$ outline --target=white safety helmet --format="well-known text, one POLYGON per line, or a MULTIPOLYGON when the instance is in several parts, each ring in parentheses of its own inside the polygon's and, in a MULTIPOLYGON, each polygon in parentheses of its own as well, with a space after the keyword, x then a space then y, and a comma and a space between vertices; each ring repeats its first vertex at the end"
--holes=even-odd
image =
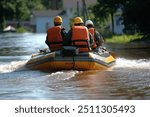
POLYGON ((94 26, 93 22, 91 20, 87 20, 85 24, 86 26, 89 25, 90 25, 94 26))

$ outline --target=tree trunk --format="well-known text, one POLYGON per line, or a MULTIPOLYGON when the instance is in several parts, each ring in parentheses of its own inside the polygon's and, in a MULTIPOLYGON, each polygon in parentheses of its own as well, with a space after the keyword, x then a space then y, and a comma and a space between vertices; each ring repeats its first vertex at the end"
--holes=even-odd
POLYGON ((111 12, 111 18, 112 28, 112 32, 114 35, 114 14, 115 13, 111 12))
POLYGON ((6 26, 6 22, 5 17, 4 15, 0 20, 1 24, 0 25, 0 31, 4 31, 3 30, 6 26))
POLYGON ((20 12, 18 8, 19 8, 19 2, 17 2, 16 4, 15 11, 16 9, 16 13, 15 16, 16 14, 17 27, 17 28, 20 27, 20 17, 19 16, 20 12))

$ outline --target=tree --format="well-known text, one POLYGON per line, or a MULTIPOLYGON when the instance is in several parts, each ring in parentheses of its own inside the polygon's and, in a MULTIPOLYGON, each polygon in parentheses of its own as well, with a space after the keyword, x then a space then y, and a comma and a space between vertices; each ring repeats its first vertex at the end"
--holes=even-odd
POLYGON ((5 27, 5 23, 6 19, 12 19, 10 18, 14 17, 15 7, 13 4, 14 1, 12 0, 1 0, 0 3, 0 7, 1 5, 0 9, 1 13, 0 14, 0 23, 1 21, 0 25, 0 29, 3 29, 5 27))
POLYGON ((103 21, 110 16, 109 15, 111 16, 112 29, 112 33, 114 33, 114 19, 113 18, 114 14, 119 7, 120 3, 120 0, 97 0, 98 4, 97 4, 92 8, 93 10, 93 12, 97 19, 98 17, 99 20, 103 20, 103 21))
POLYGON ((124 7, 123 12, 123 16, 125 27, 125 31, 128 32, 133 33, 137 32, 143 34, 145 36, 149 36, 150 38, 150 12, 149 14, 150 8, 150 1, 148 0, 129 0, 123 3, 124 7))
MULTIPOLYGON (((48 1, 46 0, 25 0, 28 8, 29 8, 30 12, 32 10, 42 10, 48 8, 44 5, 46 4, 43 4, 43 1, 48 1)), ((48 4, 47 3, 47 5, 48 5, 48 4)))
POLYGON ((30 17, 31 11, 34 10, 40 10, 45 8, 41 2, 41 0, 16 0, 14 3, 14 0, 1 0, 0 3, 0 7, 1 5, 0 9, 1 13, 0 14, 0 30, 2 30, 5 26, 6 19, 7 20, 11 20, 16 19, 18 22, 18 27, 20 24, 20 20, 28 20, 30 17))
POLYGON ((62 9, 63 3, 63 1, 61 0, 42 0, 42 4, 44 5, 46 9, 62 9))
POLYGON ((20 20, 29 20, 32 10, 40 10, 44 9, 44 7, 41 3, 41 0, 17 0, 15 4, 16 8, 16 13, 15 11, 17 22, 18 20, 18 26, 20 26, 20 20))
POLYGON ((15 17, 18 23, 17 24, 18 27, 20 27, 20 20, 24 20, 27 19, 28 15, 29 17, 30 12, 26 4, 26 0, 20 0, 22 1, 18 0, 15 2, 15 6, 16 10, 15 11, 15 16, 17 17, 15 17))

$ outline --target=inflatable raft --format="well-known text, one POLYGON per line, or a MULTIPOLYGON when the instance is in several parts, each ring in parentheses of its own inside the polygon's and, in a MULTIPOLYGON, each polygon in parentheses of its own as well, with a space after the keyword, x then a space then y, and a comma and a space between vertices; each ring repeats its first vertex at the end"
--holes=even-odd
POLYGON ((42 50, 38 53, 37 54, 33 54, 31 58, 27 63, 27 67, 31 69, 44 70, 52 71, 65 70, 105 70, 111 68, 115 63, 115 58, 107 51, 102 50, 101 52, 92 52, 78 53, 78 50, 74 47, 64 47, 63 49, 59 51, 51 52, 43 50, 42 50))

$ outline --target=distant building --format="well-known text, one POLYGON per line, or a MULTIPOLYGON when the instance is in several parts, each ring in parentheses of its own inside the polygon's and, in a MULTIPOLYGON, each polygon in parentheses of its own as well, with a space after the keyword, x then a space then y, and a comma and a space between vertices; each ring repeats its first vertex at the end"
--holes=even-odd
POLYGON ((53 18, 58 15, 62 17, 63 19, 63 24, 62 26, 67 29, 69 28, 68 25, 69 20, 65 11, 63 10, 48 10, 44 11, 33 11, 31 21, 31 23, 34 28, 36 33, 46 33, 48 28, 54 26, 53 22, 53 18))
MULTIPOLYGON (((34 11, 32 12, 31 23, 32 27, 33 25, 34 31, 34 32, 39 33, 46 33, 48 28, 53 26, 53 18, 58 15, 60 15, 63 19, 63 24, 62 26, 67 30, 69 30, 70 26, 71 19, 77 16, 77 3, 78 5, 80 17, 82 15, 83 7, 83 0, 50 0, 51 4, 51 10, 39 11, 34 11), (58 8, 58 7, 62 5, 62 8, 58 8), (56 3, 60 2, 59 3, 59 4, 56 3)), ((122 23, 121 16, 122 12, 119 8, 118 10, 114 16, 114 32, 117 34, 122 34, 123 32, 124 25, 122 23)), ((97 2, 97 0, 85 0, 86 2, 87 7, 88 7, 93 4, 96 4, 97 2)), ((110 27, 111 29, 111 25, 110 23, 110 27)))
MULTIPOLYGON (((48 28, 53 26, 53 18, 58 15, 60 15, 63 19, 63 24, 62 26, 67 30, 69 30, 70 26, 70 19, 74 17, 75 17, 75 13, 77 10, 77 1, 79 2, 79 7, 81 11, 82 9, 82 0, 54 0, 50 0, 51 4, 51 10, 39 11, 33 11, 31 17, 31 24, 34 29, 34 32, 39 33, 46 33, 48 28), (60 9, 58 8, 58 4, 56 3, 60 2, 59 6, 63 5, 62 9, 60 9)), ((93 3, 96 3, 96 0, 87 0, 87 6, 88 6, 93 3)))
POLYGON ((114 15, 114 33, 117 34, 123 34, 124 25, 123 24, 122 15, 121 17, 122 13, 122 11, 119 7, 118 9, 114 15))

